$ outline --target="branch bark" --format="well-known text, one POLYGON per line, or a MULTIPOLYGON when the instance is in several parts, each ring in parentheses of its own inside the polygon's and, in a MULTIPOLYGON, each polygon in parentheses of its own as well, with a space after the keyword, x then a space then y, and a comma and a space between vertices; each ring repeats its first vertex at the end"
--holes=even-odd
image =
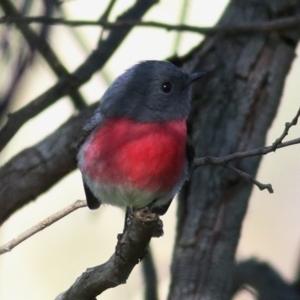
POLYGON ((126 281, 134 267, 144 257, 147 252, 147 248, 152 237, 159 237, 163 234, 162 227, 162 222, 157 215, 152 213, 148 208, 134 211, 130 222, 124 233, 118 236, 118 241, 115 252, 107 262, 99 266, 88 269, 81 275, 69 289, 58 296, 55 300, 87 300, 96 299, 96 296, 100 294, 107 289, 126 283, 126 281))

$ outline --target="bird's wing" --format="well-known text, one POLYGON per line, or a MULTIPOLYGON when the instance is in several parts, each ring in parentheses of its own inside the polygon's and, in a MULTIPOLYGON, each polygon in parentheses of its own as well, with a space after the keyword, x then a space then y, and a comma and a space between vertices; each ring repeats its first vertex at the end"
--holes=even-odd
MULTIPOLYGON (((103 122, 104 118, 98 106, 94 114, 94 115, 89 123, 87 123, 83 129, 82 135, 79 141, 77 146, 79 150, 86 140, 90 135, 95 128, 100 127, 103 122)), ((101 203, 94 195, 86 183, 83 178, 83 181, 84 189, 85 193, 88 207, 91 209, 98 209, 101 203)))
POLYGON ((194 147, 192 143, 191 134, 191 126, 190 122, 187 121, 187 131, 186 148, 186 154, 188 166, 188 179, 190 178, 193 166, 193 161, 195 157, 195 151, 194 147))
POLYGON ((96 209, 100 207, 101 203, 94 195, 91 191, 88 186, 83 179, 84 190, 85 192, 87 203, 89 209, 96 209))
POLYGON ((170 199, 167 203, 161 206, 155 206, 151 208, 151 211, 156 214, 160 216, 164 215, 167 211, 173 199, 170 199))
POLYGON ((97 109, 96 109, 94 114, 91 120, 86 124, 82 130, 82 134, 80 140, 78 141, 77 148, 80 149, 80 148, 83 144, 87 138, 92 132, 92 131, 98 127, 103 123, 105 118, 102 112, 101 113, 101 108, 99 105, 97 109))

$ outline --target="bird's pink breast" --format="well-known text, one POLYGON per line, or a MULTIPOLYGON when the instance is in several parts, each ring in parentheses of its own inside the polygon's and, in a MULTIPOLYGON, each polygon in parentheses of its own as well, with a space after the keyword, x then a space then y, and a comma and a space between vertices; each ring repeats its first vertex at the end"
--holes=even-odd
POLYGON ((84 172, 93 180, 99 181, 103 184, 118 185, 125 185, 144 190, 159 192, 166 192, 174 188, 179 181, 181 180, 186 161, 186 125, 185 120, 155 123, 141 123, 123 118, 115 118, 107 121, 97 130, 87 144, 84 156, 84 172))

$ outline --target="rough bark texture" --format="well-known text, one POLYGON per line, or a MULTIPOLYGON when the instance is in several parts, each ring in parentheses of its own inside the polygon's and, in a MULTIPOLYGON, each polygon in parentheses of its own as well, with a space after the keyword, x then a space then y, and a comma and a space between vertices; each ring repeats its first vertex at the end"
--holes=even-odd
MULTIPOLYGON (((191 117, 193 142, 197 157, 209 155, 214 156, 223 156, 231 153, 260 147, 264 145, 267 132, 276 113, 281 96, 285 79, 295 55, 294 50, 300 34, 292 31, 282 32, 274 32, 270 34, 258 33, 245 35, 215 36, 208 37, 202 45, 188 60, 184 66, 188 71, 203 70, 212 70, 206 81, 198 84, 195 88, 195 100, 191 117)), ((225 168, 214 166, 206 166, 194 170, 192 178, 182 191, 179 201, 178 216, 178 229, 172 265, 172 278, 169 299, 189 299, 222 300, 230 298, 230 290, 235 251, 239 239, 242 222, 246 211, 249 197, 253 186, 225 168)), ((229 5, 219 25, 232 25, 244 22, 269 20, 281 16, 295 15, 299 7, 299 1, 247 0, 235 0, 229 5)), ((255 176, 261 158, 250 158, 234 162, 233 166, 255 176)))

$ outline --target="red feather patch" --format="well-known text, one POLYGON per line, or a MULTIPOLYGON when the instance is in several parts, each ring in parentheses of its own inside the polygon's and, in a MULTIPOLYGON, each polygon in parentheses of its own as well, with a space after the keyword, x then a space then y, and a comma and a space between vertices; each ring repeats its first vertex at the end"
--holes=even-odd
POLYGON ((158 192, 166 192, 171 190, 176 186, 182 175, 186 160, 186 125, 185 120, 154 123, 141 123, 123 118, 115 118, 109 120, 97 130, 90 140, 86 147, 84 156, 85 160, 84 167, 85 171, 92 180, 100 181, 102 184, 125 185, 135 187, 139 189, 158 192))

